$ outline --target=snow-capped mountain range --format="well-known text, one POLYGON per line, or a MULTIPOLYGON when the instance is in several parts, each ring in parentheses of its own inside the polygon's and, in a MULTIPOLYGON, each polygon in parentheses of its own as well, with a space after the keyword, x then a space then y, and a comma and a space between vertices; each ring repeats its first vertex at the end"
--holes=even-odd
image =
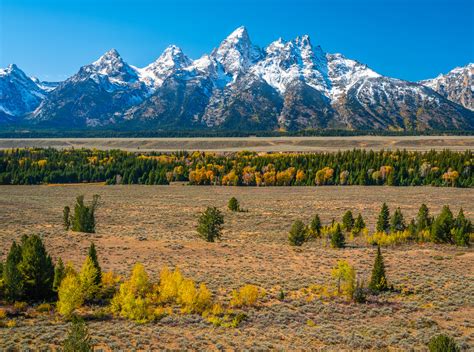
POLYGON ((416 83, 382 76, 363 64, 339 54, 326 53, 320 46, 314 46, 306 35, 287 41, 280 38, 262 49, 252 44, 246 29, 240 26, 209 54, 195 60, 188 58, 178 46, 169 46, 154 62, 143 68, 137 68, 125 62, 114 48, 91 64, 81 67, 77 73, 63 82, 55 83, 43 82, 28 76, 15 65, 0 70, 0 123, 10 126, 46 127, 50 128, 161 129, 293 130, 312 128, 371 129, 474 129, 473 63, 433 79, 416 83))

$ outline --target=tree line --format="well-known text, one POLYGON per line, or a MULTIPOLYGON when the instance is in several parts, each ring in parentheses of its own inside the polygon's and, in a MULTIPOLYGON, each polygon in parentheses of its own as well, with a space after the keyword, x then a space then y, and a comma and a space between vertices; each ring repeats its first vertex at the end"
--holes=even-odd
POLYGON ((434 186, 474 187, 473 157, 472 151, 458 152, 448 150, 420 152, 400 150, 392 151, 376 151, 356 150, 326 153, 258 153, 245 151, 233 153, 189 152, 159 153, 133 153, 117 150, 103 151, 84 149, 61 150, 28 148, 7 150, 0 151, 0 184, 37 184, 60 183, 103 182, 109 184, 132 184, 163 185, 172 182, 187 182, 193 185, 270 186, 370 185, 407 186, 429 185, 434 186))
POLYGON ((408 223, 399 207, 391 214, 387 204, 383 203, 376 222, 375 231, 371 235, 360 212, 356 218, 350 210, 346 211, 342 217, 342 222, 337 222, 334 218, 330 224, 323 226, 319 214, 314 215, 309 224, 305 225, 302 220, 295 220, 289 232, 288 239, 290 245, 299 246, 313 239, 321 239, 334 248, 344 248, 346 244, 346 237, 356 238, 362 235, 368 244, 385 246, 413 242, 427 242, 453 244, 459 246, 469 246, 474 229, 471 221, 465 216, 462 207, 455 217, 448 205, 443 206, 441 212, 436 216, 431 215, 428 207, 424 203, 420 206, 417 216, 408 223))

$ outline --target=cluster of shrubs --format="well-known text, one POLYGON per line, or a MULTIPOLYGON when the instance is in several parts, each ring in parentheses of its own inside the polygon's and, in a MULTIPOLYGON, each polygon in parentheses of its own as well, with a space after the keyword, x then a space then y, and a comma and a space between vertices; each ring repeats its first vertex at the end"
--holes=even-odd
MULTIPOLYGON (((165 267, 161 272, 158 282, 153 282, 142 264, 138 263, 133 267, 130 277, 126 280, 111 272, 102 272, 99 262, 95 246, 92 242, 80 271, 76 271, 71 263, 64 265, 61 259, 54 266, 39 235, 23 236, 20 245, 13 243, 5 264, 1 265, 0 299, 12 303, 22 301, 33 303, 47 302, 55 303, 57 312, 66 319, 74 319, 83 306, 93 304, 105 307, 99 314, 110 314, 140 323, 151 322, 178 311, 182 314, 199 314, 212 324, 221 326, 236 327, 246 318, 245 313, 233 309, 255 306, 265 295, 265 290, 253 285, 246 285, 234 291, 226 304, 217 301, 204 283, 196 284, 192 279, 184 277, 177 267, 172 271, 165 267)), ((48 303, 48 310, 52 309, 48 303)))
POLYGON ((366 223, 360 213, 355 220, 351 211, 347 211, 344 215, 341 223, 337 222, 333 219, 331 223, 328 225, 323 226, 320 218, 318 214, 314 216, 309 224, 305 225, 301 220, 297 220, 293 223, 289 233, 288 239, 290 244, 296 246, 300 246, 312 239, 323 239, 334 248, 343 248, 346 243, 346 234, 352 237, 367 233, 366 223))
POLYGON ((443 206, 442 210, 438 216, 431 216, 428 208, 424 203, 420 207, 416 219, 412 219, 407 226, 400 208, 396 209, 391 217, 388 206, 384 203, 382 206, 378 219, 375 233, 367 237, 368 243, 372 244, 387 245, 400 244, 412 241, 417 242, 429 242, 454 244, 460 246, 469 246, 470 240, 473 229, 471 221, 465 217, 462 207, 455 218, 448 205, 443 206))
POLYGON ((384 262, 380 247, 377 247, 377 251, 368 287, 365 287, 364 281, 357 278, 357 274, 356 269, 345 260, 339 260, 336 266, 331 270, 331 275, 334 280, 334 290, 328 290, 325 286, 312 285, 312 291, 319 291, 320 294, 328 296, 344 296, 356 303, 365 303, 367 294, 376 294, 393 289, 393 287, 389 286, 386 275, 384 262))
POLYGON ((305 225, 301 220, 297 220, 293 223, 288 236, 289 244, 299 247, 312 238, 322 238, 334 248, 344 248, 347 236, 353 237, 362 235, 369 244, 382 246, 399 244, 411 241, 420 242, 448 243, 460 246, 469 246, 473 228, 471 221, 465 217, 462 207, 455 218, 449 207, 445 205, 439 215, 435 217, 430 216, 428 207, 423 203, 420 208, 417 217, 407 225, 400 207, 391 216, 387 204, 383 203, 376 225, 376 231, 370 235, 361 213, 355 218, 350 210, 344 214, 340 223, 333 219, 330 225, 323 226, 318 213, 314 216, 309 225, 305 225))
POLYGON ((100 195, 93 195, 92 201, 90 205, 86 205, 84 202, 84 197, 85 196, 81 195, 76 198, 76 203, 74 207, 74 213, 72 214, 69 206, 65 206, 63 210, 63 225, 66 231, 70 229, 77 232, 95 233, 96 222, 95 219, 95 212, 99 204, 100 195))

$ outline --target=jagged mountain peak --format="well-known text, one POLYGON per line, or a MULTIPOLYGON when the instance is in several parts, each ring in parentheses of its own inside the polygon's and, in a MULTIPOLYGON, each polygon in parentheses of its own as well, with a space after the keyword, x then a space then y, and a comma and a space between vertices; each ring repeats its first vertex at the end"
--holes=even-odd
POLYGON ((101 56, 95 61, 91 64, 94 66, 101 68, 101 69, 107 67, 119 65, 123 65, 124 63, 123 59, 122 58, 116 49, 110 49, 101 56))
POLYGON ((40 103, 44 97, 46 90, 41 86, 40 82, 35 81, 26 75, 24 71, 14 64, 10 64, 7 68, 0 69, 0 115, 4 114, 16 117, 21 116, 35 109, 40 103))
POLYGON ((237 28, 230 34, 228 36, 226 39, 228 41, 232 41, 232 40, 236 41, 241 40, 250 40, 248 33, 248 32, 245 26, 241 26, 237 28))
POLYGON ((233 31, 228 37, 221 42, 217 49, 216 49, 210 54, 215 60, 223 66, 225 72, 235 78, 239 74, 247 71, 250 66, 263 57, 262 52, 260 48, 252 44, 246 28, 242 26, 233 31))
POLYGON ((474 63, 470 63, 465 66, 457 67, 445 74, 439 74, 436 78, 420 81, 419 83, 434 90, 441 95, 465 107, 466 108, 474 111, 474 63))
POLYGON ((169 68, 182 68, 188 66, 192 64, 192 60, 187 57, 180 48, 174 45, 169 45, 163 52, 156 61, 146 67, 151 69, 164 68, 162 69, 169 68))
POLYGON ((296 37, 294 41, 297 45, 302 46, 307 46, 311 47, 311 41, 309 35, 305 34, 306 35, 298 36, 296 37))
POLYGON ((138 79, 138 74, 136 70, 124 61, 116 49, 110 49, 94 62, 81 68, 78 75, 72 77, 75 79, 87 79, 97 74, 107 77, 111 83, 124 84, 136 82, 138 79))
POLYGON ((319 46, 313 47, 308 35, 299 36, 292 40, 286 41, 281 38, 273 42, 265 48, 266 57, 255 65, 252 70, 256 75, 264 79, 268 84, 276 89, 283 95, 289 85, 294 81, 303 81, 314 88, 327 93, 330 87, 328 76, 327 62, 325 54, 319 46))
POLYGON ((148 85, 155 87, 160 87, 164 80, 178 70, 183 69, 191 65, 192 65, 192 60, 188 58, 178 46, 170 44, 156 60, 144 68, 139 70, 140 78, 148 85))
POLYGON ((2 69, 0 69, 0 75, 5 76, 14 76, 21 79, 29 79, 29 77, 25 74, 23 70, 22 70, 15 64, 9 64, 6 68, 2 69))

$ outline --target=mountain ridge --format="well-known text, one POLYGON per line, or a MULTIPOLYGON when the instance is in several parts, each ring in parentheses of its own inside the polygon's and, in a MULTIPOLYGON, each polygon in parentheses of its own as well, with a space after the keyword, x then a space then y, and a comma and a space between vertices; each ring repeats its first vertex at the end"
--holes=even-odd
POLYGON ((16 66, 0 71, 0 122, 21 123, 34 127, 48 127, 62 129, 107 127, 112 129, 129 125, 146 129, 188 129, 301 130, 310 128, 410 130, 441 129, 474 129, 474 121, 472 83, 473 64, 452 71, 445 75, 419 82, 410 82, 380 75, 364 64, 339 54, 326 53, 320 46, 314 46, 308 36, 304 35, 288 41, 279 38, 263 49, 253 44, 245 27, 238 27, 211 52, 193 61, 176 45, 169 45, 156 60, 143 68, 138 68, 125 62, 116 49, 109 50, 97 60, 80 68, 77 73, 57 85, 44 83, 27 76, 16 66))

